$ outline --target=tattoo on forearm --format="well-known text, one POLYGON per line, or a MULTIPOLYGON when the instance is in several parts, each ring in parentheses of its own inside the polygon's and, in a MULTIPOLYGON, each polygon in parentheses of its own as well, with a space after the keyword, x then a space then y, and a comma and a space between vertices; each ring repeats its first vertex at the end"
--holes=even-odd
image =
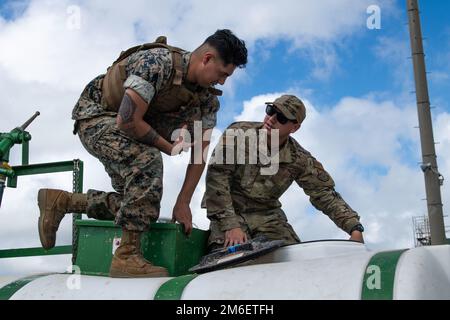
POLYGON ((120 107, 118 112, 122 119, 123 124, 125 124, 129 123, 133 121, 133 117, 137 107, 133 100, 126 94, 124 94, 120 107))
POLYGON ((151 127, 144 136, 140 137, 137 136, 137 132, 135 124, 133 121, 134 114, 137 108, 136 104, 129 95, 125 94, 123 98, 118 112, 122 120, 122 124, 126 126, 122 126, 122 130, 127 134, 138 141, 144 143, 148 145, 154 145, 159 136, 159 134, 151 127))
POLYGON ((150 128, 148 132, 143 136, 137 139, 140 142, 144 143, 148 145, 154 145, 154 144, 160 135, 152 128, 150 128))

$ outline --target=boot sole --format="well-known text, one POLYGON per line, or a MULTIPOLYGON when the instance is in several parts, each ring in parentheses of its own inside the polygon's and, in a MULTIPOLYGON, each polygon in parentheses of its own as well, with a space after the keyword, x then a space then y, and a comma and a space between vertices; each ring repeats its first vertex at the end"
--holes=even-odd
POLYGON ((42 205, 45 202, 46 194, 47 189, 40 189, 38 193, 38 207, 39 205, 40 215, 38 221, 38 228, 40 240, 43 248, 47 250, 48 250, 54 247, 54 245, 52 246, 46 245, 45 242, 43 227, 44 217, 43 217, 45 209, 42 205))
POLYGON ((112 278, 145 278, 164 277, 169 277, 168 273, 166 272, 156 272, 149 274, 142 274, 140 275, 132 274, 120 271, 110 271, 109 276, 112 278))

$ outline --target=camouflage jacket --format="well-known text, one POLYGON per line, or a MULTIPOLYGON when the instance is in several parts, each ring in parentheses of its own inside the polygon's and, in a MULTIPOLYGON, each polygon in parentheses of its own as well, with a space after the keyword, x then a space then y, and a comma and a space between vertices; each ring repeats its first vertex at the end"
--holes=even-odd
MULTIPOLYGON (((237 138, 225 139, 226 131, 215 149, 207 170, 206 183, 206 190, 203 200, 203 207, 207 207, 207 214, 209 219, 218 221, 221 230, 226 231, 240 226, 236 214, 244 215, 248 213, 265 211, 281 207, 279 199, 294 181, 300 186, 309 197, 313 206, 328 216, 339 227, 348 233, 353 227, 359 223, 359 216, 342 198, 334 188, 334 181, 319 162, 294 139, 291 136, 278 152, 279 162, 278 172, 271 175, 263 175, 261 169, 268 166, 261 163, 262 157, 258 157, 257 163, 248 164, 249 150, 249 144, 244 145, 247 163, 237 162, 238 153, 237 138), (231 163, 217 154, 233 150, 234 150, 233 163, 231 163)), ((241 129, 246 133, 250 130, 255 130, 258 134, 263 124, 259 122, 235 122, 227 129, 241 129)))
MULTIPOLYGON (((127 59, 126 72, 127 78, 124 84, 124 88, 130 88, 136 91, 148 104, 158 94, 159 90, 166 86, 170 78, 173 69, 171 52, 164 48, 154 48, 152 49, 139 51, 131 55, 127 59)), ((117 112, 108 111, 103 107, 104 102, 102 99, 102 82, 104 73, 91 81, 85 88, 73 110, 72 115, 72 120, 79 120, 88 119, 104 115, 117 116, 117 112)), ((202 127, 205 129, 213 128, 216 124, 216 115, 219 108, 219 102, 216 96, 208 94, 202 97, 200 109, 201 113, 202 127)), ((183 79, 185 79, 191 55, 191 53, 186 51, 183 54, 183 79)), ((167 119, 158 119, 166 125, 171 126, 172 119, 168 113, 167 119)), ((182 126, 178 123, 174 124, 173 130, 182 126)), ((186 122, 189 122, 189 114, 187 116, 186 122)))

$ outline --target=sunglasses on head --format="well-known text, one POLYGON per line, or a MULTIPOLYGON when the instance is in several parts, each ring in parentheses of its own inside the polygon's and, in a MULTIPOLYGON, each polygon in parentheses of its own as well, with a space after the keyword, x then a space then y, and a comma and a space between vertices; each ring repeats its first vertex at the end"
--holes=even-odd
POLYGON ((277 120, 279 123, 284 125, 285 124, 289 121, 293 121, 289 119, 272 105, 268 104, 266 108, 266 113, 268 116, 272 116, 275 114, 276 114, 277 120))

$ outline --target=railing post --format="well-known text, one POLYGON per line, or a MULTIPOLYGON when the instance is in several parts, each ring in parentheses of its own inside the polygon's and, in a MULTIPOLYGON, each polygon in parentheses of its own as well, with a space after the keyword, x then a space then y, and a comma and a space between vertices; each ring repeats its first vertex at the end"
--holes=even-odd
MULTIPOLYGON (((73 193, 83 193, 83 162, 78 159, 74 159, 73 178, 73 193)), ((78 242, 79 232, 78 228, 76 224, 76 220, 82 219, 82 215, 79 213, 74 213, 72 216, 72 264, 75 265, 78 251, 78 242)))

